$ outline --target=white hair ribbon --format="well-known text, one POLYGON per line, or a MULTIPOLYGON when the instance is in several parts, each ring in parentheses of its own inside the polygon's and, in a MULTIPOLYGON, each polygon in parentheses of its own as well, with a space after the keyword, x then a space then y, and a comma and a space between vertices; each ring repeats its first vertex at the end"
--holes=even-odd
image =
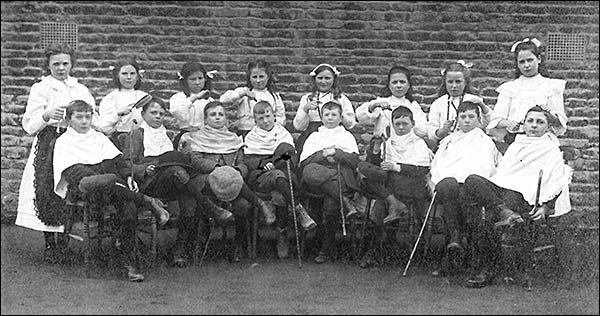
MULTIPOLYGON (((473 63, 467 63, 463 60, 459 60, 455 62, 458 64, 459 64, 465 68, 471 68, 473 65, 473 63)), ((441 75, 444 76, 447 70, 446 68, 442 68, 440 71, 441 75)))
POLYGON ((177 75, 179 80, 183 80, 183 77, 181 73, 179 72, 177 72, 177 75))
POLYGON ((111 64, 108 68, 112 71, 116 68, 112 65, 111 64))
POLYGON ((473 65, 473 63, 467 63, 463 60, 458 60, 456 63, 461 65, 466 68, 471 68, 473 65))
POLYGON ((211 79, 214 78, 214 75, 219 72, 216 70, 212 70, 207 72, 206 71, 206 76, 211 79))
POLYGON ((142 78, 143 78, 143 76, 145 72, 146 71, 142 69, 138 71, 139 77, 142 78))
POLYGON ((524 40, 518 41, 512 45, 510 52, 515 52, 518 45, 522 43, 531 42, 537 47, 539 48, 542 44, 537 38, 531 38, 533 39, 526 38, 524 40))
POLYGON ((337 77, 338 76, 341 74, 335 67, 331 65, 326 63, 323 63, 318 65, 308 74, 311 76, 316 76, 316 72, 315 72, 319 67, 324 66, 329 67, 337 77))

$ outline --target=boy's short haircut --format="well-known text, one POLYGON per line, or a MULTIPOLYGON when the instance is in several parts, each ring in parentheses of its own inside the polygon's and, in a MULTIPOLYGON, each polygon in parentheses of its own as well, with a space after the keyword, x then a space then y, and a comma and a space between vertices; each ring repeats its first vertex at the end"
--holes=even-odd
POLYGON ((413 125, 414 125, 414 120, 412 111, 408 108, 404 106, 400 106, 398 107, 392 111, 392 121, 398 118, 406 117, 410 117, 409 118, 413 125))
POLYGON ((253 108, 253 114, 255 115, 265 114, 268 108, 273 114, 273 108, 269 102, 265 101, 260 101, 256 103, 253 108))
POLYGON ((149 102, 148 102, 142 106, 142 108, 141 112, 144 113, 146 112, 149 107, 155 104, 159 105, 165 112, 168 112, 168 109, 163 101, 157 98, 153 97, 152 98, 149 102))
POLYGON ((219 101, 212 101, 208 103, 207 103, 204 109, 204 114, 206 118, 209 109, 215 108, 219 106, 224 107, 222 103, 219 101))
POLYGON ((536 112, 543 113, 545 116, 547 120, 549 126, 560 126, 560 122, 557 117, 542 107, 538 105, 535 105, 526 112, 525 119, 529 113, 532 112, 536 112))
POLYGON ((70 119, 73 113, 76 112, 88 112, 93 113, 94 110, 92 105, 88 104, 86 101, 80 100, 73 100, 67 105, 66 109, 65 118, 70 119))
MULTIPOLYGON (((329 101, 323 105, 322 110, 326 110, 324 109, 330 110, 337 109, 340 115, 342 115, 342 107, 340 103, 333 101, 329 101)), ((321 115, 323 112, 324 111, 321 111, 321 115)))
POLYGON ((457 114, 465 112, 469 110, 475 110, 476 113, 479 118, 481 116, 480 111, 479 105, 473 102, 469 101, 463 101, 459 106, 457 109, 457 114))

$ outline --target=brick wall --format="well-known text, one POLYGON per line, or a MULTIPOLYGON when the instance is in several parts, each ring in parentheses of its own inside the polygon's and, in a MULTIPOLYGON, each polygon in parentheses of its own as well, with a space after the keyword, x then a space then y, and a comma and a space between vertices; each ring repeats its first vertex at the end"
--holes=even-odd
MULTIPOLYGON (((514 64, 508 51, 513 42, 526 36, 534 36, 546 42, 546 34, 556 32, 587 35, 587 48, 583 62, 548 62, 551 77, 566 79, 565 105, 569 121, 568 131, 561 141, 578 147, 583 156, 576 161, 571 194, 574 211, 569 216, 577 226, 598 227, 598 123, 598 18, 599 8, 596 2, 516 2, 512 3, 430 2, 348 2, 342 1, 312 2, 262 1, 244 2, 178 2, 103 2, 99 4, 84 2, 5 2, 1 3, 2 15, 1 62, 2 66, 1 118, 2 218, 14 218, 19 183, 32 140, 22 129, 21 121, 30 87, 42 74, 40 22, 66 22, 78 24, 79 40, 78 62, 72 74, 90 89, 98 102, 112 89, 108 67, 120 54, 135 54, 146 72, 143 89, 166 100, 177 91, 176 73, 184 62, 197 59, 211 69, 219 69, 214 88, 220 93, 244 83, 246 63, 260 57, 274 64, 278 84, 291 122, 301 96, 309 90, 308 73, 317 63, 326 62, 336 65, 340 71, 344 89, 355 107, 376 96, 385 83, 387 71, 394 64, 406 64, 414 73, 414 88, 419 102, 426 108, 434 99, 440 81, 439 70, 446 61, 464 59, 474 63, 474 83, 491 106, 495 105, 498 85, 513 78, 514 64)), ((359 126, 355 130, 358 139, 370 128, 359 126)))

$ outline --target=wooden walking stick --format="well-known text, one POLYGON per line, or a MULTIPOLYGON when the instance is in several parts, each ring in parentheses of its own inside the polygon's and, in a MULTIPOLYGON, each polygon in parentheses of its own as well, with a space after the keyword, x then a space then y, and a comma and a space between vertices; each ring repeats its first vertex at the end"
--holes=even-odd
POLYGON ((410 256, 406 266, 403 273, 403 276, 406 276, 407 271, 410 265, 412 259, 417 247, 425 227, 427 225, 429 216, 433 205, 435 200, 436 194, 438 192, 434 192, 433 196, 431 201, 425 218, 417 240, 414 245, 410 256))
POLYGON ((294 220, 294 225, 296 241, 296 245, 298 258, 298 268, 302 268, 301 258, 301 254, 299 240, 299 236, 297 220, 297 216, 295 210, 295 204, 293 187, 293 183, 291 175, 291 172, 290 159, 286 159, 287 170, 290 189, 291 199, 291 204, 292 212, 294 220))
POLYGON ((345 217, 343 209, 343 201, 341 177, 341 170, 340 163, 338 160, 337 165, 338 186, 339 196, 340 210, 342 222, 342 228, 343 236, 346 236, 346 228, 345 217))

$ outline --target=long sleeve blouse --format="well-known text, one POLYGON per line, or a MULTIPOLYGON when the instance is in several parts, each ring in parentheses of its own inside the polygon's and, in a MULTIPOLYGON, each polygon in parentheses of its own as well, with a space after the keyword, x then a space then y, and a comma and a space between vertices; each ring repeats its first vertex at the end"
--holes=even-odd
POLYGON ((115 89, 103 98, 100 103, 99 110, 100 123, 98 127, 100 131, 107 135, 111 135, 115 132, 130 132, 133 126, 137 127, 142 121, 141 112, 141 108, 134 108, 129 114, 119 117, 118 112, 125 110, 129 105, 136 102, 146 95, 148 94, 140 90, 123 90, 115 89), (134 118, 139 123, 137 124, 133 123, 134 118))
POLYGON ((204 107, 210 102, 215 100, 211 97, 204 99, 197 99, 192 103, 191 99, 182 92, 178 92, 171 97, 169 101, 170 108, 169 109, 171 114, 177 119, 180 129, 193 130, 201 128, 204 124, 204 107))
POLYGON ((306 130, 310 122, 321 122, 320 114, 319 114, 324 104, 330 101, 338 101, 342 106, 342 125, 347 129, 353 128, 356 124, 356 117, 354 109, 349 99, 342 93, 338 99, 334 99, 332 93, 328 93, 324 94, 318 93, 316 97, 319 102, 318 110, 310 110, 308 113, 303 110, 309 101, 310 93, 301 97, 300 104, 293 121, 294 128, 298 131, 302 131, 306 130))
POLYGON ((283 126, 286 124, 285 108, 281 96, 277 93, 272 93, 266 89, 262 90, 252 89, 251 91, 255 93, 255 100, 250 100, 246 94, 249 88, 247 87, 239 87, 233 90, 229 90, 220 97, 220 102, 226 105, 233 104, 238 108, 238 129, 243 130, 250 130, 256 125, 253 116, 253 108, 257 101, 267 101, 273 107, 275 118, 275 122, 283 126))
POLYGON ((404 106, 408 108, 412 111, 415 123, 414 132, 418 137, 425 137, 427 133, 427 116, 416 101, 410 101, 404 97, 398 98, 394 96, 384 98, 380 97, 362 104, 355 112, 360 123, 365 124, 374 124, 373 136, 379 136, 384 135, 386 127, 392 125, 391 118, 391 112, 399 106, 404 106), (375 108, 373 112, 369 112, 370 105, 382 101, 386 101, 391 105, 391 110, 383 110, 379 107, 375 108))

